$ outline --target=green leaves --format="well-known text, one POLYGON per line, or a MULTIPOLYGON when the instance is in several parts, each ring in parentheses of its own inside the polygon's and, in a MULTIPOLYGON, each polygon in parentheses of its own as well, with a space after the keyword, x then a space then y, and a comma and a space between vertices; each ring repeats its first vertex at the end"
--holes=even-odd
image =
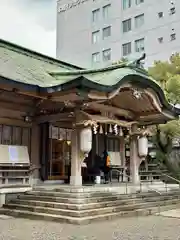
MULTIPOLYGON (((168 101, 169 102, 174 105, 180 103, 180 53, 175 53, 177 54, 173 54, 170 58, 169 61, 157 61, 155 62, 153 67, 149 68, 149 73, 156 81, 161 87, 163 90, 168 101)), ((167 123, 167 124, 159 126, 161 131, 167 136, 171 138, 180 136, 180 121, 178 120, 174 121, 172 121, 167 123)))
MULTIPOLYGON (((155 61, 154 66, 148 69, 149 74, 153 77, 163 90, 168 102, 174 105, 180 103, 180 54, 176 53, 170 57, 169 61, 161 62, 163 61, 155 61)), ((174 168, 173 164, 169 161, 171 153, 173 148, 172 143, 173 138, 180 137, 180 120, 173 120, 166 124, 162 124, 154 128, 154 133, 153 140, 156 146, 156 157, 158 162, 166 167, 169 171, 169 172, 173 173, 174 177, 178 177, 175 170, 180 170, 174 168)))
POLYGON ((165 95, 167 99, 171 104, 175 104, 180 103, 180 55, 179 53, 175 53, 177 54, 173 54, 170 58, 169 61, 163 61, 165 62, 160 61, 156 61, 154 62, 154 66, 149 68, 148 71, 151 76, 155 79, 157 83, 161 86, 164 91, 165 95))

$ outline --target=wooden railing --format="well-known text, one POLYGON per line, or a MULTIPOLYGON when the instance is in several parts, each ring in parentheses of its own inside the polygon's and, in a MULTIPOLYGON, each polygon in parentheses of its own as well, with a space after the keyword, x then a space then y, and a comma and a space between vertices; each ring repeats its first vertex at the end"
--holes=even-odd
POLYGON ((33 173, 39 167, 34 167, 30 165, 0 165, 0 185, 11 185, 15 184, 26 185, 32 185, 32 181, 33 173))

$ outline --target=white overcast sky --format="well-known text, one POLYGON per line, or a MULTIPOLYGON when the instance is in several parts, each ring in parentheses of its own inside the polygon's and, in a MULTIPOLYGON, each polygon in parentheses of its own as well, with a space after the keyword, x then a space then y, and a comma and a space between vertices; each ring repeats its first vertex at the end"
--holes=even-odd
POLYGON ((56 0, 0 0, 0 38, 6 40, 10 41, 23 46, 51 56, 55 57, 56 53, 56 0))

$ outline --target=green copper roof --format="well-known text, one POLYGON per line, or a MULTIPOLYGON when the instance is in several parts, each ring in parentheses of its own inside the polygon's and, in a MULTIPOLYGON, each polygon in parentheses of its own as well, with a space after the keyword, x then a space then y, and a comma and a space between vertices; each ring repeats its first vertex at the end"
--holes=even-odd
POLYGON ((88 80, 90 84, 96 84, 96 88, 98 86, 110 87, 114 86, 126 76, 129 76, 134 74, 145 75, 141 72, 133 67, 132 64, 126 63, 115 65, 105 68, 89 70, 85 70, 61 61, 43 55, 8 42, 0 39, 0 70, 1 82, 5 83, 18 84, 27 88, 27 87, 33 90, 34 86, 36 89, 36 91, 49 91, 47 92, 59 91, 67 87, 71 87, 80 83, 80 78, 82 86, 87 84, 88 80))
POLYGON ((130 83, 145 88, 151 87, 159 97, 160 100, 166 108, 172 110, 173 107, 167 103, 163 91, 155 81, 148 76, 147 72, 139 67, 140 59, 134 62, 113 65, 105 68, 89 70, 83 70, 83 69, 61 61, 43 55, 5 41, 0 40, 0 84, 7 84, 14 88, 20 88, 26 91, 49 93, 60 91, 69 90, 76 88, 82 90, 95 90, 99 91, 110 92, 116 89, 125 83, 130 83))
POLYGON ((50 83, 55 79, 47 72, 52 71, 62 71, 66 72, 75 69, 81 69, 79 68, 64 62, 43 55, 27 49, 21 47, 2 40, 0 40, 0 76, 9 79, 22 83, 31 84, 33 85, 44 86, 48 83, 50 83))
POLYGON ((131 76, 137 75, 145 78, 151 81, 153 80, 147 75, 147 74, 145 70, 139 69, 132 65, 128 64, 119 64, 117 65, 113 65, 106 68, 97 69, 89 70, 72 71, 66 72, 57 72, 59 73, 54 72, 50 73, 56 80, 53 84, 61 85, 62 84, 66 84, 69 82, 74 81, 80 78, 83 78, 95 84, 106 86, 111 86, 115 85, 125 78, 127 76, 128 76, 130 81, 131 76))

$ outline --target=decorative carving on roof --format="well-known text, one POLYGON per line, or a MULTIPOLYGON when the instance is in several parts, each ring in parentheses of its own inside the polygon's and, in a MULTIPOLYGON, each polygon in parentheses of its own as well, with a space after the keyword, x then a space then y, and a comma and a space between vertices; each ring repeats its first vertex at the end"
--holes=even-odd
POLYGON ((142 127, 137 128, 136 127, 135 132, 132 127, 129 129, 129 135, 132 136, 136 136, 134 135, 141 136, 147 136, 151 135, 151 129, 144 126, 142 127))

